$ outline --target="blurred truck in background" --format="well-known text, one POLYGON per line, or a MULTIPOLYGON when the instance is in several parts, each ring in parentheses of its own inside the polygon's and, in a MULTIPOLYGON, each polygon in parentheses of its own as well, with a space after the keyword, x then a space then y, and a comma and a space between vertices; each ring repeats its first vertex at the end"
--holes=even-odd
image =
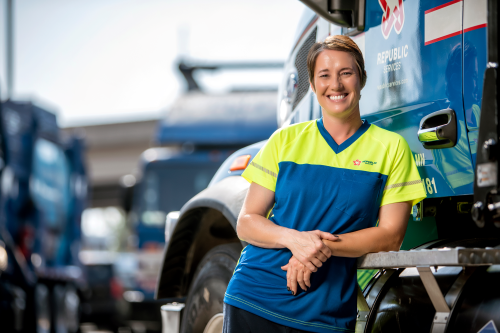
MULTIPOLYGON (((124 208, 128 213, 128 222, 133 227, 136 238, 137 253, 122 253, 115 261, 115 271, 123 289, 123 300, 120 307, 122 316, 132 327, 137 326, 153 331, 161 328, 160 306, 161 302, 154 300, 154 294, 161 265, 165 243, 165 227, 168 213, 179 210, 189 199, 206 188, 221 164, 236 150, 269 137, 277 128, 275 112, 276 89, 251 89, 247 87, 233 91, 217 94, 202 91, 192 73, 198 70, 217 70, 281 68, 283 63, 188 65, 180 62, 179 69, 186 80, 188 89, 171 107, 164 118, 159 121, 155 141, 158 147, 145 150, 140 158, 139 175, 127 175, 122 178, 124 189, 124 208)), ((224 235, 226 231, 222 225, 220 230, 215 227, 214 232, 224 235)), ((175 212, 169 215, 175 219, 175 212)))
POLYGON ((63 138, 60 133, 55 115, 29 102, 6 101, 0 104, 1 173, 0 182, 0 314, 3 332, 78 332, 79 326, 81 289, 85 287, 86 279, 78 257, 81 234, 80 225, 81 214, 87 203, 87 178, 85 169, 83 140, 77 137, 63 138))
MULTIPOLYGON (((361 117, 371 123, 402 135, 410 146, 428 197, 413 208, 402 250, 398 252, 369 254, 358 260, 358 316, 355 332, 497 332, 500 327, 500 217, 498 161, 499 157, 498 81, 498 2, 494 0, 414 0, 358 0, 354 1, 302 0, 308 7, 299 23, 295 40, 285 65, 282 84, 278 93, 277 114, 279 126, 286 126, 321 117, 321 109, 309 84, 306 60, 311 45, 331 35, 348 35, 357 43, 364 55, 368 80, 360 101, 361 117)), ((266 142, 261 142, 238 151, 222 164, 208 187, 186 203, 166 231, 166 246, 156 292, 158 300, 184 299, 180 333, 221 332, 224 293, 245 242, 239 240, 236 233, 236 221, 249 185, 241 176, 242 170, 232 171, 229 166, 243 158, 245 167, 266 142)), ((176 330, 166 323, 165 329, 170 332, 176 330)), ((365 184, 358 183, 360 192, 365 184)))

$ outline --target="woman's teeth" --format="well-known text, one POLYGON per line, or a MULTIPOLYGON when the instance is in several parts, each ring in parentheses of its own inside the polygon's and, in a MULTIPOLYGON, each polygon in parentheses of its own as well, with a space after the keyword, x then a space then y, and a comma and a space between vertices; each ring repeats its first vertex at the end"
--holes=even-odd
POLYGON ((348 95, 346 94, 341 94, 343 95, 332 96, 332 94, 329 98, 332 100, 339 100, 344 98, 348 95))

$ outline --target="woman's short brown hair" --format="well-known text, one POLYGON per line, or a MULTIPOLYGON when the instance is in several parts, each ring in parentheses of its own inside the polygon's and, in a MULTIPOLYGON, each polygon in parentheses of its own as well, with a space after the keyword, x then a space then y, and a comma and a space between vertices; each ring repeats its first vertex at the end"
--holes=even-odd
POLYGON ((317 57, 323 50, 333 50, 347 52, 353 56, 359 71, 361 83, 361 90, 365 85, 367 77, 365 69, 363 56, 361 51, 355 42, 349 37, 342 35, 337 35, 333 36, 328 36, 324 42, 318 42, 313 45, 310 50, 307 57, 307 64, 309 79, 314 88, 314 74, 317 57))

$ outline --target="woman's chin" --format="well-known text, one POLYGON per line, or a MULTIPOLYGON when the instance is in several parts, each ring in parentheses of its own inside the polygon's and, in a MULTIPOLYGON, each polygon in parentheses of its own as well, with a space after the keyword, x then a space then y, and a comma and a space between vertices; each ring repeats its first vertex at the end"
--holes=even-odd
POLYGON ((326 116, 333 118, 345 119, 351 117, 354 113, 355 112, 351 109, 347 108, 324 109, 323 107, 323 115, 326 116))

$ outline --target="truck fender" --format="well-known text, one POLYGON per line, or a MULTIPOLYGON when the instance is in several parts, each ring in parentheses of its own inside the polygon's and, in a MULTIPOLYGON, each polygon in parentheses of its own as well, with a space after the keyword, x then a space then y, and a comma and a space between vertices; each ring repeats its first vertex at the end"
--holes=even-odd
POLYGON ((192 279, 198 265, 206 253, 216 246, 231 243, 240 243, 242 248, 247 244, 238 239, 236 232, 237 219, 250 184, 242 176, 230 176, 211 186, 198 194, 186 203, 181 209, 177 223, 171 236, 166 242, 155 295, 155 299, 170 298, 181 298, 186 296, 192 279))

